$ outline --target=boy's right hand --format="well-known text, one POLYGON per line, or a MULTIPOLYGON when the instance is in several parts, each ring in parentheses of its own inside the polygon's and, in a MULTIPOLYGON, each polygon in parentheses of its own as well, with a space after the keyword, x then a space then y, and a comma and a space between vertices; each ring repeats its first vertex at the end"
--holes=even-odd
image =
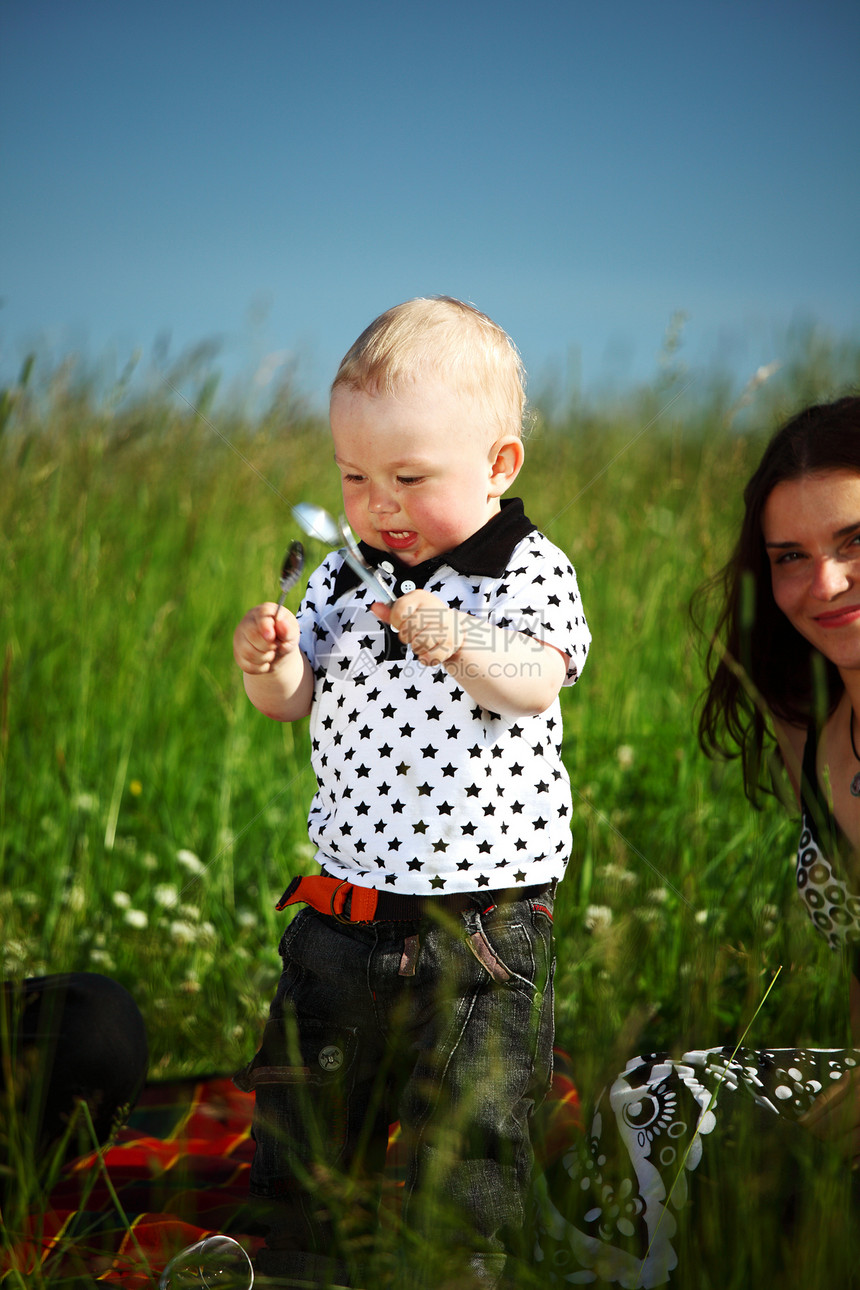
POLYGON ((242 619, 234 632, 233 645, 234 658, 241 670, 247 674, 256 675, 274 672, 281 660, 299 649, 300 629, 296 616, 284 607, 279 608, 274 602, 266 602, 250 610, 242 619))

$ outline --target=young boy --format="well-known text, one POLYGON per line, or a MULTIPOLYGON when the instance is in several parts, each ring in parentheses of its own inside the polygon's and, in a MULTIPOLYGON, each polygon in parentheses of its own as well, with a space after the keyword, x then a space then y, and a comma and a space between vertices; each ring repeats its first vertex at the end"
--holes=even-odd
POLYGON ((322 875, 293 880, 279 906, 306 903, 280 941, 284 969, 260 1051, 238 1079, 257 1094, 251 1193, 271 1202, 267 1244, 257 1260, 261 1272, 323 1285, 346 1274, 334 1189, 326 1196, 320 1178, 382 1174, 389 1123, 399 1119, 406 1171, 402 1210, 407 1232, 417 1231, 461 1262, 456 1285, 496 1286, 512 1234, 521 1231, 531 1166, 529 1118, 550 1084, 552 1039, 552 901, 569 853, 570 790, 562 760, 558 691, 578 678, 590 643, 572 566, 533 526, 517 500, 501 501, 523 464, 524 375, 517 351, 503 330, 468 304, 441 298, 413 300, 388 311, 369 325, 343 359, 332 387, 330 422, 346 515, 368 564, 391 593, 394 603, 378 602, 336 552, 312 576, 298 617, 267 602, 251 610, 235 629, 234 654, 253 705, 277 721, 311 717, 312 760, 318 785, 308 820, 322 875))

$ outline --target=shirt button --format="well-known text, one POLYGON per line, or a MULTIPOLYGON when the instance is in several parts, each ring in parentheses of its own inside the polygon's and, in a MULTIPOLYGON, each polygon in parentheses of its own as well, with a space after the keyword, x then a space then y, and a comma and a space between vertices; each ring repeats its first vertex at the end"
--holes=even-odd
POLYGON ((416 584, 413 580, 407 579, 400 584, 400 589, 402 594, 407 594, 416 590, 416 584))
POLYGON ((388 561, 380 561, 379 567, 384 571, 389 574, 393 572, 393 565, 388 561))

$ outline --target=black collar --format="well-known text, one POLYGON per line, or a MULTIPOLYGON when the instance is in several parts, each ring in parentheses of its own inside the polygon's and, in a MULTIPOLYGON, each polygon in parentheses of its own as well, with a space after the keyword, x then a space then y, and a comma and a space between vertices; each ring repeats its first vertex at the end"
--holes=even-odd
MULTIPOLYGON (((525 515, 522 501, 516 497, 501 501, 501 510, 476 532, 457 547, 414 566, 407 565, 390 552, 375 549, 362 542, 358 545, 368 565, 375 568, 384 562, 394 571, 398 584, 409 579, 417 588, 423 588, 441 566, 447 566, 462 574, 477 576, 500 577, 504 574, 513 551, 520 541, 536 528, 525 515)), ((337 574, 333 593, 334 599, 359 584, 359 578, 347 564, 343 563, 337 574)))

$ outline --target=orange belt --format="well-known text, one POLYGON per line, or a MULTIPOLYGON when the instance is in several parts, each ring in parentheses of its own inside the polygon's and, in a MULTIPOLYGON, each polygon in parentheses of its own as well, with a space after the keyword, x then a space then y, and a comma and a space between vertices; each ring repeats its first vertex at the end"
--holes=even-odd
POLYGON ((350 882, 323 875, 294 878, 275 907, 279 911, 296 903, 307 903, 319 912, 332 916, 343 922, 365 923, 372 922, 376 913, 380 895, 385 895, 376 890, 354 886, 350 882))
POLYGON ((436 896, 405 895, 361 887, 325 874, 313 876, 301 876, 293 879, 275 907, 279 911, 297 903, 306 903, 319 912, 344 923, 397 922, 419 922, 428 905, 457 912, 473 907, 485 913, 499 904, 536 897, 546 892, 547 887, 514 888, 504 891, 465 892, 436 896))

